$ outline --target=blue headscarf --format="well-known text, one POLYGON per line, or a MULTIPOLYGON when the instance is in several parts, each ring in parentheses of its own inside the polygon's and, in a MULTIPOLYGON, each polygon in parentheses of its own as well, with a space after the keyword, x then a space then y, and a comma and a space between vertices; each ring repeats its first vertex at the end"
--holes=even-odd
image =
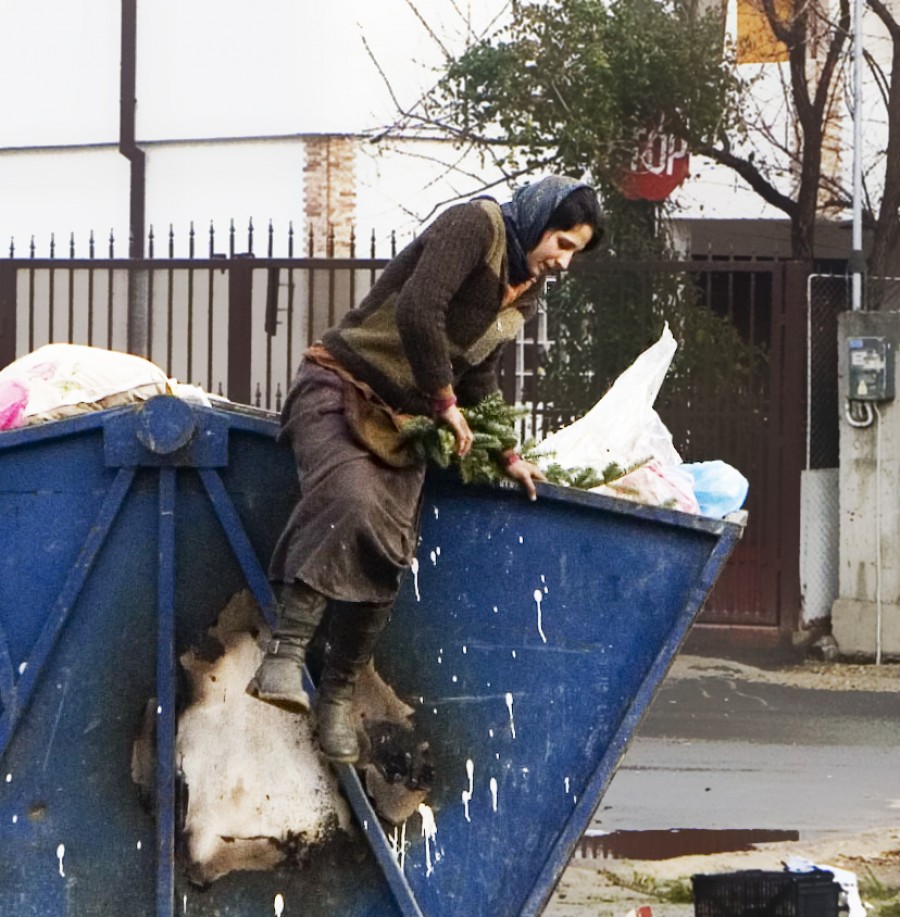
POLYGON ((535 183, 526 185, 516 191, 511 201, 501 206, 506 231, 509 281, 513 285, 521 283, 529 278, 530 274, 527 267, 527 255, 538 243, 551 216, 559 204, 572 192, 581 187, 587 187, 586 183, 568 177, 550 176, 535 183))

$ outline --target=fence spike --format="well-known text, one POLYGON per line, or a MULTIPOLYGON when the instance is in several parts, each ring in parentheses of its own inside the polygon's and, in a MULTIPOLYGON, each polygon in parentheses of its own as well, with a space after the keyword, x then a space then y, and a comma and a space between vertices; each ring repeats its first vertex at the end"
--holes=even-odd
POLYGON ((192 259, 194 258, 195 250, 195 238, 196 234, 193 220, 191 220, 189 227, 189 258, 192 259))
POLYGON ((276 384, 276 389, 275 408, 276 412, 280 414, 282 409, 282 402, 283 396, 281 387, 280 382, 276 384))
POLYGON ((75 240, 74 231, 70 232, 69 249, 69 253, 70 259, 75 259, 75 240))
POLYGON ((350 258, 355 258, 356 254, 356 240, 355 225, 351 225, 350 234, 350 243, 349 254, 350 258))
POLYGON ((32 235, 30 241, 30 257, 33 259, 35 256, 35 242, 34 235, 32 235))
POLYGON ((14 258, 15 248, 14 237, 10 236, 9 256, 11 259, 14 258))
POLYGON ((252 216, 248 223, 248 254, 253 254, 253 238, 254 230, 252 216))
POLYGON ((391 232, 391 256, 392 258, 396 256, 396 234, 393 229, 391 232))
POLYGON ((114 258, 114 246, 115 242, 113 229, 111 227, 108 240, 109 246, 109 258, 112 259, 114 258))
POLYGON ((289 220, 288 241, 288 257, 291 258, 293 257, 294 240, 294 233, 293 222, 289 220))
POLYGON ((374 227, 371 232, 370 245, 370 256, 373 260, 376 256, 376 233, 374 227))
POLYGON ((171 222, 169 225, 168 238, 168 257, 173 259, 174 255, 174 230, 173 225, 171 222))
POLYGON ((274 230, 273 225, 271 217, 268 222, 268 236, 267 249, 268 257, 271 258, 273 257, 273 250, 274 230))
POLYGON ((52 260, 55 256, 55 233, 51 233, 50 242, 50 257, 52 260))
POLYGON ((153 260, 154 254, 154 250, 155 236, 153 226, 151 223, 149 227, 148 238, 148 257, 153 260))
POLYGON ((95 256, 95 238, 93 229, 91 229, 89 233, 89 256, 92 260, 95 256))
POLYGON ((214 255, 215 247, 215 234, 214 223, 211 218, 209 229, 209 256, 211 259, 214 255))
POLYGON ((233 259, 235 249, 234 245, 235 241, 235 229, 234 222, 233 218, 230 219, 229 234, 229 256, 233 259))
POLYGON ((328 225, 326 239, 326 255, 329 259, 334 257, 335 243, 335 235, 334 226, 329 223, 328 225))
POLYGON ((259 381, 257 383, 255 393, 255 406, 260 409, 262 402, 262 393, 259 381))
POLYGON ((314 255, 314 232, 312 223, 310 222, 308 225, 308 241, 307 245, 308 249, 308 257, 312 258, 314 255))

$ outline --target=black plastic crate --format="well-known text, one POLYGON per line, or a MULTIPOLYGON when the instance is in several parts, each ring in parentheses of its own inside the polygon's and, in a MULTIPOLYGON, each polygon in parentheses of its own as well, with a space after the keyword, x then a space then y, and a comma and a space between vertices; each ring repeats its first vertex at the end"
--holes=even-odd
POLYGON ((704 875, 694 875, 692 879, 695 908, 695 917, 838 917, 840 887, 831 872, 820 870, 802 872, 749 870, 740 872, 704 875))

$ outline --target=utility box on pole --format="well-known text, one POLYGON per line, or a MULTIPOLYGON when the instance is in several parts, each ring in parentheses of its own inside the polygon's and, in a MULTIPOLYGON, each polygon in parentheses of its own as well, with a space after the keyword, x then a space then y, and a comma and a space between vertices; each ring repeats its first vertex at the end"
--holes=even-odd
POLYGON ((853 311, 839 316, 838 357, 840 424, 840 539, 839 596, 832 608, 832 631, 843 655, 880 658, 884 655, 900 656, 900 406, 894 400, 895 361, 900 332, 900 312, 873 312, 853 311))

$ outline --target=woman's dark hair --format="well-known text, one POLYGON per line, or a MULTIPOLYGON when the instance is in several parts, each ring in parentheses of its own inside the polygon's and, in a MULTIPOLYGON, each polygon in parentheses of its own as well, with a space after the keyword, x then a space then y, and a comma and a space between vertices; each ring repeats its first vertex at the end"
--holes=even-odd
POLYGON ((603 235, 603 214, 596 193, 592 187, 582 186, 569 193, 553 211, 545 227, 544 232, 555 230, 569 230, 578 225, 586 224, 592 228, 592 236, 584 250, 589 251, 598 245, 603 235))

